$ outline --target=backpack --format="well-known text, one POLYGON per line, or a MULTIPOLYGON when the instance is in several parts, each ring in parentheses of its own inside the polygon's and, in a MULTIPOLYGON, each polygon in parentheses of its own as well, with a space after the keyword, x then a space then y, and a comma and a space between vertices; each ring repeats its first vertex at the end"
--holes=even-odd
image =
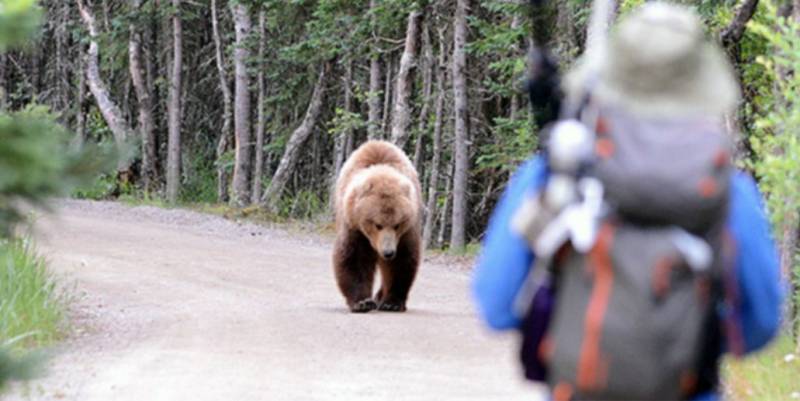
POLYGON ((636 119, 616 110, 601 109, 595 125, 595 158, 582 174, 601 181, 608 212, 600 218, 596 239, 589 252, 578 252, 568 243, 561 247, 538 284, 523 320, 521 358, 528 379, 547 382, 555 400, 684 400, 717 386, 717 360, 720 353, 720 328, 715 309, 722 296, 722 277, 731 255, 724 229, 728 210, 731 169, 731 143, 720 125, 710 120, 656 120, 636 119))

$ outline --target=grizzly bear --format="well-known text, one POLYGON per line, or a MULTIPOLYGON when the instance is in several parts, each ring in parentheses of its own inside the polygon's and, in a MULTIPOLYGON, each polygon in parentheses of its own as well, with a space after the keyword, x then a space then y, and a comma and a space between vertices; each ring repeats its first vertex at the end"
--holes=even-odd
POLYGON ((333 265, 338 286, 351 312, 362 313, 376 309, 399 312, 405 311, 407 298, 419 266, 421 255, 421 211, 422 205, 420 185, 415 168, 403 151, 392 143, 372 140, 363 144, 351 155, 343 166, 337 180, 333 200, 337 236, 333 254, 333 265), (380 270, 381 286, 373 299, 372 292, 376 269, 380 270))

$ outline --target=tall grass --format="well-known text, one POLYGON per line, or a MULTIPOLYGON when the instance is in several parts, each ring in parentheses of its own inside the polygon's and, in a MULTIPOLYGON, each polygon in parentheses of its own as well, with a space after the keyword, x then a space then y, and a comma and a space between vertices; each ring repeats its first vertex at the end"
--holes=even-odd
POLYGON ((7 345, 17 349, 44 346, 48 345, 59 339, 65 328, 65 316, 68 297, 63 288, 59 287, 48 270, 44 258, 38 255, 31 242, 21 239, 0 240, 0 346, 7 345))

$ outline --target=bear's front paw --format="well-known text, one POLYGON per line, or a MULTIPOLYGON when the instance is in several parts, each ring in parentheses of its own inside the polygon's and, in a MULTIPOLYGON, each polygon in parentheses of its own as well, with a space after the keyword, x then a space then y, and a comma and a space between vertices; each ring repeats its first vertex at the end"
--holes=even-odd
POLYGON ((350 308, 351 312, 356 313, 365 313, 377 309, 378 307, 377 303, 371 299, 364 299, 354 303, 350 308))
POLYGON ((406 308, 404 303, 386 302, 382 302, 378 307, 378 309, 382 311, 395 312, 403 312, 407 309, 406 308))

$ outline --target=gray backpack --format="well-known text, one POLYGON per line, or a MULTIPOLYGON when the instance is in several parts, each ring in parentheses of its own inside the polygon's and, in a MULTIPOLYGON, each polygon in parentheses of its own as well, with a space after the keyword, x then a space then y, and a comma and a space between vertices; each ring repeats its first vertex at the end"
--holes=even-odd
POLYGON ((672 400, 687 399, 716 385, 718 327, 714 310, 720 291, 720 278, 726 262, 724 223, 727 216, 731 167, 731 144, 721 126, 711 121, 637 120, 612 110, 602 110, 596 129, 596 161, 588 170, 587 175, 597 177, 604 186, 605 200, 612 212, 604 217, 594 247, 586 254, 564 246, 553 264, 555 300, 545 337, 538 345, 537 356, 547 367, 546 379, 556 400, 672 400))

